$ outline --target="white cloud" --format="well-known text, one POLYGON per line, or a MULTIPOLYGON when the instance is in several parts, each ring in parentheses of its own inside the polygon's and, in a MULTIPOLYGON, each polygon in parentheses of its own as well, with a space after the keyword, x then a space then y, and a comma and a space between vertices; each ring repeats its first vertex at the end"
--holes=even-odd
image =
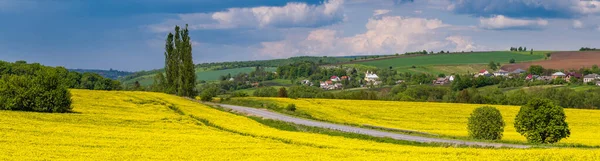
POLYGON ((385 10, 381 9, 379 10, 375 10, 373 14, 373 16, 377 16, 386 14, 390 12, 390 10, 385 10))
POLYGON ((178 19, 172 19, 160 24, 147 26, 151 31, 160 32, 165 32, 167 28, 171 28, 175 25, 190 24, 190 29, 194 30, 203 29, 220 29, 243 28, 279 28, 302 27, 315 27, 324 26, 340 22, 344 20, 345 16, 343 12, 343 8, 344 0, 328 0, 319 5, 309 5, 305 3, 290 2, 283 6, 265 6, 249 8, 230 8, 225 11, 212 13, 202 13, 182 14, 178 15, 178 19))
POLYGON ((471 51, 481 50, 481 47, 477 46, 473 43, 469 37, 461 36, 450 36, 446 38, 446 39, 456 46, 454 50, 455 51, 459 52, 466 51, 464 52, 471 51))
POLYGON ((410 51, 431 50, 436 50, 450 47, 462 50, 472 50, 477 49, 468 37, 454 36, 446 38, 437 32, 446 27, 450 26, 445 24, 441 20, 435 19, 413 18, 406 18, 398 16, 387 16, 379 18, 371 18, 366 25, 366 32, 352 36, 344 37, 338 31, 330 29, 319 29, 311 31, 304 36, 293 37, 289 37, 282 41, 266 42, 261 43, 262 47, 260 53, 264 56, 280 58, 302 55, 316 56, 319 55, 335 55, 333 56, 350 55, 383 54, 402 53, 410 51))
POLYGON ((580 29, 584 27, 583 23, 579 20, 573 20, 573 26, 572 24, 573 28, 580 29))
POLYGON ((480 27, 486 29, 496 30, 511 29, 541 29, 549 24, 547 20, 540 19, 534 20, 518 19, 506 17, 502 15, 498 15, 488 18, 480 18, 480 27))
POLYGON ((470 14, 478 16, 505 15, 505 16, 525 18, 539 17, 550 18, 562 18, 583 17, 591 15, 596 15, 600 14, 600 1, 596 0, 449 0, 450 4, 447 5, 447 9, 459 13, 470 14))
POLYGON ((424 12, 421 10, 415 10, 414 13, 418 14, 422 14, 424 12))

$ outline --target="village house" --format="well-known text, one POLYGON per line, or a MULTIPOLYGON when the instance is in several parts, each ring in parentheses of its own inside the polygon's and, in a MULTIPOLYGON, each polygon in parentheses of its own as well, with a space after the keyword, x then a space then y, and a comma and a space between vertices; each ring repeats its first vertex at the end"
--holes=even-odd
POLYGON ((545 81, 550 81, 555 78, 551 77, 553 76, 537 76, 539 77, 535 78, 536 80, 545 81))
POLYGON ((552 79, 563 78, 567 75, 561 72, 557 72, 551 75, 552 79))
POLYGON ((302 79, 301 84, 309 86, 313 86, 314 85, 310 80, 306 79, 304 80, 303 81, 302 79))
POLYGON ((334 83, 333 81, 329 80, 325 81, 321 81, 320 84, 320 88, 327 90, 332 90, 339 89, 343 88, 343 85, 340 83, 334 83))
POLYGON ((589 75, 585 75, 583 79, 584 84, 585 83, 592 82, 596 80, 599 80, 600 79, 600 75, 596 74, 587 74, 589 75))
POLYGON ((477 75, 479 76, 482 76, 490 74, 487 70, 483 69, 482 70, 481 69, 477 75))
POLYGON ((337 76, 331 76, 330 79, 331 81, 336 82, 341 81, 341 79, 337 76))
POLYGON ((494 76, 508 76, 509 72, 501 69, 499 70, 495 72, 494 71, 494 76))
POLYGON ((526 71, 520 68, 516 69, 509 73, 512 74, 521 74, 526 72, 526 71))
POLYGON ((365 74, 365 78, 363 79, 367 82, 373 82, 378 80, 379 78, 376 73, 375 75, 373 72, 368 71, 365 74))
POLYGON ((342 75, 341 80, 350 80, 350 77, 348 76, 343 76, 342 75))
POLYGON ((445 77, 449 80, 447 81, 453 82, 455 78, 453 75, 449 75, 451 76, 447 76, 445 77))
POLYGON ((541 76, 537 75, 528 74, 525 79, 528 80, 535 80, 541 76))
POLYGON ((581 79, 583 77, 582 74, 573 72, 570 72, 566 74, 565 80, 568 82, 570 82, 571 78, 581 79))
POLYGON ((600 86, 600 81, 596 81, 596 86, 600 86))
POLYGON ((444 85, 450 82, 447 77, 443 77, 445 78, 438 78, 435 80, 433 80, 433 84, 436 85, 444 85))

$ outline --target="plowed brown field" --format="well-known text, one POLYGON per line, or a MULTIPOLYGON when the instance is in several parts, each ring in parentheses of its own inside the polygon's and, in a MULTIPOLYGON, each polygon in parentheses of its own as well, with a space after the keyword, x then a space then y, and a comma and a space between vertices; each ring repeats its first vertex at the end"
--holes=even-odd
POLYGON ((528 69, 530 65, 540 65, 545 68, 556 69, 579 69, 583 67, 589 67, 600 64, 600 51, 590 51, 586 52, 572 51, 567 52, 555 52, 551 54, 551 59, 549 60, 526 62, 505 65, 501 68, 510 72, 511 71, 519 68, 524 69, 528 69))

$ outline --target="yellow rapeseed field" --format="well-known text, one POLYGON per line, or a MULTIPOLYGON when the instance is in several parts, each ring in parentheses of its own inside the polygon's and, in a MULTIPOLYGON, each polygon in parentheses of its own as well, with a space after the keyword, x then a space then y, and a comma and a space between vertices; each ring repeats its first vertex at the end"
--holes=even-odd
POLYGON ((494 149, 427 147, 391 144, 308 133, 283 131, 265 126, 251 119, 211 108, 185 99, 165 94, 142 92, 116 92, 77 90, 72 90, 74 113, 58 114, 6 111, 0 111, 0 160, 429 160, 600 160, 600 151, 593 149, 494 149))
MULTIPOLYGON (((468 136, 467 127, 468 118, 474 109, 485 105, 467 104, 441 103, 413 102, 383 101, 349 100, 306 99, 265 98, 235 98, 238 99, 247 99, 268 101, 278 103, 282 107, 292 103, 296 105, 299 112, 303 112, 309 114, 315 118, 332 122, 360 125, 371 125, 417 131, 454 136, 468 136)), ((565 143, 589 145, 595 146, 600 144, 600 110, 565 109, 567 120, 571 129, 571 137, 564 139, 559 143, 565 143)), ((506 124, 503 140, 520 141, 526 142, 526 139, 514 130, 514 119, 521 107, 517 106, 489 105, 500 109, 506 124)))

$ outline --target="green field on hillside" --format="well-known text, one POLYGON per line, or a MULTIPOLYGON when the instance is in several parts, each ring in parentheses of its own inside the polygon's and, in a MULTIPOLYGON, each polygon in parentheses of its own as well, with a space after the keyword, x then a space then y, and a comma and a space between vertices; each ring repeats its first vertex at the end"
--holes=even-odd
MULTIPOLYGON (((201 68, 196 68, 196 76, 198 81, 202 80, 207 81, 214 81, 218 80, 219 76, 224 75, 230 74, 234 76, 240 73, 249 73, 255 70, 255 68, 253 67, 245 67, 243 68, 239 68, 220 70, 205 70, 201 68)), ((124 81, 123 80, 123 84, 131 84, 135 82, 135 81, 139 81, 140 84, 144 86, 151 85, 153 82, 154 75, 146 75, 137 78, 124 81)), ((264 70, 269 71, 273 72, 277 69, 273 67, 269 67, 264 70)))
POLYGON ((502 64, 508 63, 510 59, 514 59, 518 62, 523 62, 528 61, 539 60, 544 58, 544 54, 532 54, 534 55, 523 54, 506 51, 498 51, 496 52, 466 53, 454 54, 447 54, 429 55, 409 57, 404 57, 389 59, 379 60, 375 61, 363 62, 357 63, 362 65, 375 66, 381 68, 386 68, 390 67, 402 69, 408 68, 413 66, 417 67, 439 65, 454 65, 477 64, 485 64, 491 61, 498 62, 502 64))

